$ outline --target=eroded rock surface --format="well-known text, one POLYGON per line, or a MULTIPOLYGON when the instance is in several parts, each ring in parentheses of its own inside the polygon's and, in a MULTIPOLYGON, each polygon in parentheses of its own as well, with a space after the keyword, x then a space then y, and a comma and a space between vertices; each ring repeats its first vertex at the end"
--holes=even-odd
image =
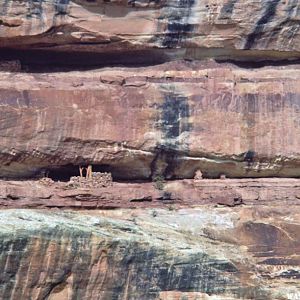
POLYGON ((112 186, 100 188, 95 185, 94 187, 79 187, 61 182, 49 182, 45 180, 35 181, 0 181, 0 208, 61 208, 89 209, 144 208, 150 207, 157 208, 166 208, 171 209, 183 207, 196 207, 200 205, 225 206, 232 207, 247 205, 255 206, 268 205, 275 207, 286 207, 300 204, 300 179, 247 179, 231 180, 226 179, 222 180, 201 180, 197 181, 189 180, 163 182, 159 186, 155 183, 113 183, 112 186))
POLYGON ((0 2, 0 179, 0 230, 0 299, 7 300, 152 300, 225 300, 244 299, 267 300, 300 300, 300 226, 299 222, 300 178, 300 37, 300 6, 296 0, 202 0, 30 0, 26 1, 4 0, 0 2), (114 181, 110 186, 99 188, 94 186, 67 184, 70 178, 79 175, 79 165, 92 165, 94 171, 111 173, 114 181))
POLYGON ((56 175, 67 173, 71 176, 78 175, 77 166, 82 163, 94 164, 95 170, 112 172, 113 178, 134 179, 148 179, 159 173, 168 178, 193 178, 199 168, 205 177, 220 177, 221 173, 229 177, 299 177, 300 173, 300 123, 299 96, 300 74, 298 65, 268 66, 255 69, 245 69, 229 63, 224 64, 211 61, 201 62, 185 62, 181 61, 144 68, 114 68, 90 71, 58 73, 1 73, 0 88, 0 133, 1 137, 0 176, 9 177, 25 177, 36 176, 48 169, 57 169, 56 175))
MULTIPOLYGON (((173 49, 180 48, 184 50, 172 52, 174 56, 200 58, 208 55, 229 57, 238 56, 242 58, 246 56, 279 58, 298 57, 300 48, 299 37, 299 3, 294 0, 283 1, 275 0, 246 1, 232 0, 207 0, 203 1, 193 0, 182 1, 166 0, 148 1, 136 0, 89 1, 85 0, 63 1, 59 0, 23 1, 6 0, 0 3, 0 41, 1 47, 60 50, 71 51, 109 52, 122 50, 173 49), (241 54, 239 50, 248 50, 252 50, 241 54), (263 50, 267 52, 258 54, 257 50, 263 50)), ((170 56, 170 51, 160 52, 170 56)))
POLYGON ((158 210, 103 212, 53 212, 26 210, 8 210, 0 212, 0 250, 1 278, 0 299, 7 299, 132 299, 141 300, 162 299, 166 300, 181 299, 261 299, 268 300, 298 299, 300 295, 299 284, 300 269, 299 264, 299 208, 288 208, 289 218, 286 218, 287 211, 282 209, 254 208, 241 208, 234 210, 226 208, 216 209, 203 208, 199 209, 174 211, 158 210))

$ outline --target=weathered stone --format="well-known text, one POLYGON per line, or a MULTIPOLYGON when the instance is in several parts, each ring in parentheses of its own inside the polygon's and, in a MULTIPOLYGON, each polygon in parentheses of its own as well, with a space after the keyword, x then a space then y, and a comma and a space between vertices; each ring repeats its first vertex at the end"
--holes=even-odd
POLYGON ((58 51, 81 51, 110 53, 116 50, 120 55, 129 50, 150 50, 162 49, 159 56, 176 57, 202 58, 206 56, 244 58, 266 58, 270 57, 275 59, 294 58, 299 58, 300 45, 298 24, 299 18, 297 1, 261 0, 254 2, 250 0, 239 0, 175 1, 171 0, 161 1, 88 1, 84 0, 64 1, 47 0, 22 2, 10 0, 0 2, 0 47, 40 49, 47 49, 58 51), (173 52, 168 49, 181 49, 173 52))
POLYGON ((67 185, 69 187, 77 188, 80 187, 93 188, 106 187, 111 186, 113 181, 112 178, 111 173, 110 173, 93 172, 91 178, 82 177, 78 176, 72 176, 69 181, 67 185))
POLYGON ((42 182, 38 181, 0 181, 0 208, 28 208, 32 207, 41 208, 50 207, 73 208, 102 208, 106 209, 113 208, 135 208, 160 207, 165 208, 171 205, 175 208, 184 207, 196 207, 200 205, 223 205, 231 207, 243 204, 246 205, 270 205, 273 207, 295 205, 300 205, 300 179, 236 179, 214 180, 204 179, 197 181, 192 180, 168 181, 164 181, 161 188, 151 182, 145 183, 121 183, 115 182, 109 186, 103 186, 86 182, 86 178, 82 178, 82 181, 73 184, 62 182, 56 182, 46 185, 42 182))
POLYGON ((257 299, 273 300, 296 299, 300 297, 299 274, 299 208, 288 208, 290 218, 286 218, 285 210, 259 207, 234 209, 224 208, 213 209, 207 208, 174 211, 158 210, 153 218, 153 210, 106 212, 54 212, 23 210, 12 210, 0 211, 0 237, 1 280, 0 299, 57 299, 61 300, 82 299, 123 299, 140 300, 163 299, 167 300, 180 299, 257 299))
POLYGON ((11 72, 20 72, 21 70, 21 65, 20 61, 16 60, 10 61, 1 61, 0 59, 0 71, 11 72))
POLYGON ((47 186, 50 186, 54 184, 54 181, 50 178, 44 177, 40 179, 39 182, 40 183, 47 186))
POLYGON ((298 65, 245 69, 229 63, 224 64, 211 62, 175 62, 152 67, 127 69, 118 68, 80 72, 12 74, 1 73, 0 88, 0 133, 1 137, 0 160, 0 177, 25 177, 36 176, 45 169, 66 168, 73 166, 76 172, 72 171, 70 176, 78 175, 77 166, 83 163, 96 165, 111 173, 115 179, 150 179, 157 173, 167 178, 193 178, 196 170, 200 169, 206 177, 219 178, 225 169, 227 177, 300 177, 300 124, 299 98, 300 74, 298 65), (139 82, 143 79, 148 83, 144 86, 126 86, 100 82, 100 77, 113 75, 133 82, 135 78, 139 82), (84 82, 83 86, 74 87, 74 81, 84 82), (169 75, 173 79, 165 79, 169 75))
POLYGON ((300 300, 299 179, 254 177, 300 177, 300 68, 299 6, 296 0, 218 0, 149 0, 31 0, 25 1, 5 0, 0 2, 0 177, 22 179, 18 181, 0 180, 0 300, 97 300, 180 300, 195 299, 227 300, 242 299, 269 300, 300 300), (82 178, 81 166, 87 166, 87 178, 82 178), (110 173, 116 180, 113 185, 110 173), (31 177, 37 180, 23 180, 31 177))

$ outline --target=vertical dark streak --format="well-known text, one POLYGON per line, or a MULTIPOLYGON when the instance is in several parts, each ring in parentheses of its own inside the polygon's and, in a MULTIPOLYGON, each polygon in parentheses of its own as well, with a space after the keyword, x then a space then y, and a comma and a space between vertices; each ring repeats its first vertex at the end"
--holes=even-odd
POLYGON ((188 23, 187 23, 191 13, 191 7, 195 4, 195 0, 177 0, 177 7, 168 7, 167 9, 171 11, 171 15, 167 17, 167 31, 164 37, 162 42, 162 46, 168 48, 173 48, 179 45, 180 42, 187 38, 188 34, 193 31, 193 25, 188 23))
POLYGON ((12 1, 10 0, 4 0, 2 6, 3 7, 1 13, 1 15, 5 16, 6 15, 7 15, 9 3, 12 1))
POLYGON ((24 90, 23 93, 23 97, 25 105, 28 107, 30 106, 30 99, 29 94, 27 90, 24 90))
POLYGON ((251 49, 254 44, 256 40, 260 39, 263 34, 266 24, 270 22, 274 17, 276 13, 277 6, 279 5, 280 1, 281 0, 272 0, 265 4, 266 6, 264 13, 261 18, 260 18, 256 24, 255 28, 252 32, 252 33, 248 35, 244 48, 246 50, 251 49))
POLYGON ((59 15, 63 15, 67 13, 67 11, 70 0, 55 0, 54 5, 56 14, 59 15))
POLYGON ((43 4, 44 0, 32 0, 28 1, 29 8, 28 9, 27 18, 33 18, 42 19, 43 15, 43 4))
POLYGON ((229 19, 231 16, 233 12, 235 4, 239 1, 237 0, 230 0, 225 4, 223 5, 221 10, 219 19, 229 19))
POLYGON ((157 175, 161 175, 167 178, 173 176, 174 170, 176 167, 178 160, 178 156, 188 151, 188 144, 182 144, 179 140, 180 135, 185 132, 189 132, 191 129, 191 124, 189 123, 190 111, 187 97, 174 92, 169 92, 164 94, 164 102, 159 108, 161 112, 161 116, 157 123, 159 128, 163 134, 161 144, 157 145, 155 150, 156 154, 151 166, 151 177, 157 175))

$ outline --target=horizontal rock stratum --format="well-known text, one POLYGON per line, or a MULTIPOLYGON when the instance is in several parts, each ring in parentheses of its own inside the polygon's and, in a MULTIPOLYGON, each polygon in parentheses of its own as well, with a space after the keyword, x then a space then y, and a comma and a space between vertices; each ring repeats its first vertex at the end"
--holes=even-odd
POLYGON ((297 0, 75 0, 1 0, 0 8, 0 300, 159 300, 296 300, 300 300, 300 226, 299 222, 300 176, 300 5, 297 0), (86 167, 91 165, 94 172, 111 172, 114 181, 110 186, 102 187, 85 184, 79 187, 69 182, 70 177, 79 175, 79 166, 86 167), (286 178, 262 178, 258 177, 290 177, 286 178))
MULTIPOLYGON (((24 1, 5 0, 0 3, 0 47, 40 49, 47 49, 63 51, 80 51, 103 52, 149 49, 182 49, 172 55, 198 58, 205 56, 240 56, 242 59, 246 57, 299 58, 300 45, 299 40, 299 6, 297 1, 261 0, 257 1, 243 0, 207 0, 203 1, 193 0, 122 0, 73 0, 58 0, 24 1), (238 52, 245 49, 247 52, 238 52), (259 53, 258 50, 266 51, 259 53)), ((168 56, 170 52, 162 52, 168 56)))
POLYGON ((12 181, 0 180, 0 209, 9 208, 51 208, 74 209, 80 210, 85 209, 117 209, 160 208, 176 209, 186 207, 195 207, 209 205, 217 207, 222 206, 234 207, 247 205, 248 207, 257 206, 270 206, 284 209, 291 205, 295 207, 300 205, 300 179, 280 178, 236 179, 230 179, 174 180, 161 182, 159 186, 157 182, 123 183, 113 183, 109 187, 93 186, 76 187, 71 182, 55 182, 45 178, 40 180, 12 181))
POLYGON ((217 63, 212 61, 192 62, 179 61, 141 68, 123 68, 119 67, 77 72, 31 73, 16 73, 2 72, 0 84, 0 134, 1 138, 0 177, 28 177, 37 175, 44 170, 57 169, 56 175, 67 173, 72 176, 78 174, 77 164, 91 163, 101 171, 110 171, 115 179, 147 179, 161 173, 168 178, 192 178, 198 168, 207 177, 219 177, 221 173, 231 177, 263 177, 267 176, 296 177, 300 176, 300 73, 299 65, 269 66, 254 68, 245 68, 232 63, 217 63))

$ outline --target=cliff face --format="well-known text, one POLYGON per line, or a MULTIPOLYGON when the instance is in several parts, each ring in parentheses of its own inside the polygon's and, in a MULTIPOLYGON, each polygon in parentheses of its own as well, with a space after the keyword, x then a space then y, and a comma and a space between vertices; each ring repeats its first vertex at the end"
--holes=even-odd
MULTIPOLYGON (((246 56, 238 50, 266 50, 266 56, 283 58, 288 57, 299 57, 299 7, 297 1, 293 0, 284 1, 274 0, 263 1, 211 0, 200 1, 196 0, 177 1, 171 0, 122 0, 94 1, 80 0, 73 1, 67 0, 57 0, 23 1, 5 0, 0 3, 0 34, 2 47, 49 48, 57 50, 106 52, 116 50, 141 49, 159 49, 182 48, 174 53, 182 55, 185 50, 187 56, 200 57, 209 53, 201 48, 214 50, 209 54, 220 55, 232 55, 231 51, 237 50, 236 55, 246 56)), ((246 54, 252 56, 254 52, 250 51, 246 54)))
POLYGON ((254 299, 259 300, 300 300, 299 214, 300 184, 300 93, 300 6, 297 0, 102 0, 1 0, 0 5, 0 179, 0 300, 104 300, 208 300, 254 299), (79 165, 92 165, 95 172, 111 172, 114 182, 107 187, 87 186, 72 186, 68 180, 79 173, 79 165), (204 179, 191 180, 196 173, 203 175, 204 179), (262 178, 258 177, 295 177, 291 178, 262 178))
POLYGON ((70 168, 70 174, 76 175, 79 171, 68 166, 89 163, 112 172, 114 178, 133 179, 148 179, 156 173, 162 173, 168 178, 192 178, 199 167, 206 176, 218 178, 222 172, 231 177, 260 177, 269 176, 294 177, 300 175, 300 146, 299 142, 300 130, 299 98, 300 74, 298 65, 246 69, 229 63, 197 62, 174 62, 145 68, 114 68, 101 70, 61 73, 2 73, 0 84, 1 121, 0 125, 1 143, 1 176, 12 177, 35 176, 43 170, 61 167, 61 172, 70 168))
POLYGON ((299 282, 299 210, 289 210, 289 220, 284 217, 285 211, 273 209, 220 209, 209 209, 184 210, 176 211, 152 210, 130 212, 124 211, 106 213, 104 217, 99 213, 44 212, 17 210, 2 211, 0 221, 1 236, 0 243, 1 280, 0 299, 49 299, 53 300, 70 299, 135 299, 139 300, 164 299, 298 299, 300 295, 299 282))
POLYGON ((0 132, 1 136, 0 177, 31 177, 52 169, 75 175, 72 168, 82 163, 95 165, 101 170, 112 171, 114 178, 131 179, 149 179, 157 173, 169 178, 191 178, 199 167, 206 177, 219 177, 222 172, 231 177, 263 177, 268 176, 299 177, 299 73, 297 60, 292 64, 290 60, 299 58, 299 8, 296 1, 167 1, 30 1, 24 2, 8 0, 0 3, 0 50, 3 61, 0 85, 0 132), (203 58, 219 59, 219 61, 196 61, 203 58), (182 58, 197 59, 192 62, 181 61, 182 58), (142 64, 149 67, 132 68, 142 64), (114 68, 101 68, 112 64, 114 68), (120 63, 127 67, 115 67, 120 63))

